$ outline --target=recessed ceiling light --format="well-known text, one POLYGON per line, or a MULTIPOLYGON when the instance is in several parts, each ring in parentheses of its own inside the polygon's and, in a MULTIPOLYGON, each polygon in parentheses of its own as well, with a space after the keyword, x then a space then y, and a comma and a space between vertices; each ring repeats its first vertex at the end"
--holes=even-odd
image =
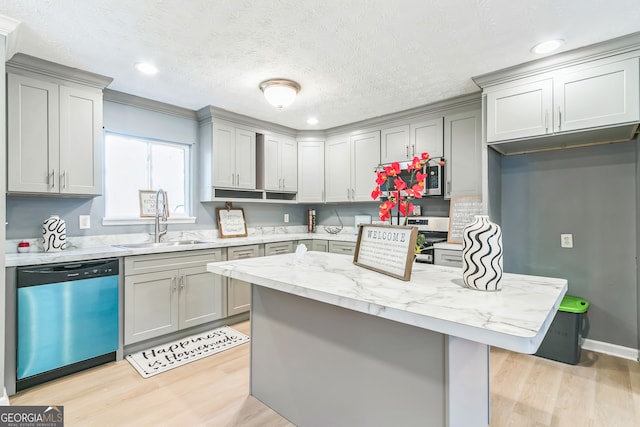
POLYGON ((318 120, 317 118, 313 117, 312 117, 307 120, 307 124, 312 125, 317 125, 319 121, 318 120))
POLYGON ((135 64, 136 69, 140 72, 147 75, 153 75, 157 73, 158 71, 157 67, 150 63, 142 62, 140 62, 135 64))
POLYGON ((530 51, 536 54, 544 54, 549 53, 557 49, 564 44, 564 39, 555 39, 554 40, 550 40, 539 43, 532 48, 530 51))

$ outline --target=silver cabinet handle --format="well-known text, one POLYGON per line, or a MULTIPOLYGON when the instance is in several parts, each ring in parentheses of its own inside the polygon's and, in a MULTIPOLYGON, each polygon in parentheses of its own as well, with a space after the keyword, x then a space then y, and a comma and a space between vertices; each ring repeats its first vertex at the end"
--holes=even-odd
POLYGON ((177 280, 176 276, 173 276, 171 280, 172 293, 177 291, 177 280))
POLYGON ((50 181, 52 190, 54 187, 55 189, 55 169, 52 169, 51 175, 51 179, 50 181))
POLYGON ((545 110, 545 133, 548 133, 548 110, 545 110))
POLYGON ((415 144, 412 144, 412 156, 415 156, 415 144))
POLYGON ((409 146, 407 146, 409 145, 405 146, 406 155, 405 155, 408 159, 409 155, 409 146))
POLYGON ((350 191, 351 190, 347 189, 347 200, 350 200, 350 191))
POLYGON ((353 200, 355 200, 355 190, 353 189, 351 189, 351 195, 352 193, 351 198, 353 200))
POLYGON ((184 289, 185 281, 185 275, 181 275, 179 281, 180 279, 180 284, 179 286, 180 290, 184 289))
POLYGON ((562 108, 558 107, 558 131, 562 130, 561 129, 562 121, 562 114, 561 109, 562 108))
POLYGON ((62 172, 60 175, 61 184, 61 188, 66 189, 67 187, 67 170, 63 171, 62 172))

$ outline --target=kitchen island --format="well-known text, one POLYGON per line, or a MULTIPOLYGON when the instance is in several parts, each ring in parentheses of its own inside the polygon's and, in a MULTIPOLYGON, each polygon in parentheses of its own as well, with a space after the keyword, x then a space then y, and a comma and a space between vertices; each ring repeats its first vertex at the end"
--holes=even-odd
POLYGON ((302 261, 293 254, 207 264, 208 271, 252 283, 251 327, 251 394, 295 424, 303 426, 350 425, 391 425, 477 426, 489 424, 489 345, 525 353, 535 353, 543 338, 567 289, 567 280, 505 273, 501 292, 482 292, 463 288, 461 268, 414 264, 411 281, 405 282, 354 265, 350 256, 308 251, 302 261))

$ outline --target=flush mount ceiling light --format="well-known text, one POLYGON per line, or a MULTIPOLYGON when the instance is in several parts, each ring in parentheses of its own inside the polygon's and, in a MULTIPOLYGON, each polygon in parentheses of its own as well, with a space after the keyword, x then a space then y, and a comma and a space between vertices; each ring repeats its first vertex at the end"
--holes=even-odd
POLYGON ((550 40, 539 43, 532 48, 530 52, 537 54, 544 54, 549 53, 557 49, 564 44, 564 39, 555 39, 554 40, 550 40))
POLYGON ((155 75, 158 71, 157 67, 150 63, 144 62, 139 62, 135 64, 136 69, 140 72, 147 75, 155 75))
POLYGON ((268 102, 277 108, 281 109, 293 103, 297 94, 301 88, 299 84, 291 80, 283 79, 271 79, 262 82, 259 86, 260 89, 263 93, 268 102))

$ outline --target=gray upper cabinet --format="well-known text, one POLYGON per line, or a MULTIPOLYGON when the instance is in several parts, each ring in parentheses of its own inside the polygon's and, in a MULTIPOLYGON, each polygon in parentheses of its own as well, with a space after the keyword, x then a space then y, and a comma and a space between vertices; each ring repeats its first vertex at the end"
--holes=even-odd
POLYGON ((258 135, 258 168, 259 172, 258 183, 258 187, 265 190, 277 192, 296 192, 298 184, 297 153, 297 142, 292 138, 283 135, 269 134, 264 135, 258 135))
POLYGON ((459 113, 445 116, 444 122, 445 156, 446 161, 445 168, 445 198, 465 196, 482 196, 482 157, 481 110, 477 109, 472 111, 459 113))
POLYGON ((395 161, 402 161, 410 159, 410 125, 402 125, 381 130, 381 163, 391 163, 395 161))
POLYGON ((437 117, 439 118, 413 121, 409 124, 386 128, 381 130, 381 163, 390 163, 396 161, 409 161, 424 152, 428 152, 431 157, 443 157, 443 121, 442 117, 437 117))
POLYGON ((7 63, 8 173, 8 192, 96 196, 102 193, 103 136, 102 129, 102 89, 112 80, 105 77, 82 72, 27 56, 19 53, 7 63), (77 84, 76 81, 86 74, 86 82, 95 81, 93 86, 77 84), (60 78, 66 70, 70 72, 70 81, 60 78), (49 71, 55 74, 55 79, 50 75, 49 71), (44 73, 33 72, 34 68, 44 73))
POLYGON ((325 146, 324 141, 300 141, 298 147, 298 184, 297 201, 305 203, 314 202, 324 202, 325 146))
POLYGON ((444 156, 443 133, 443 117, 438 118, 413 122, 410 124, 410 134, 411 158, 425 152, 429 153, 432 158, 444 156))
MULTIPOLYGON (((529 138, 535 138, 633 123, 640 121, 640 92, 639 61, 637 57, 621 58, 611 57, 557 70, 489 86, 483 90, 486 96, 487 140, 488 144, 497 143, 494 148, 506 154, 514 152, 533 151, 537 148, 535 144, 502 145, 501 142, 529 138)), ((576 143, 592 142, 588 138, 576 139, 576 143)), ((548 148, 549 142, 540 142, 539 149, 548 148)), ((563 144, 572 145, 572 141, 564 139, 563 144)))
POLYGON ((374 169, 380 164, 380 131, 375 131, 351 136, 345 135, 332 137, 327 140, 325 151, 325 167, 326 201, 331 202, 358 201, 371 201, 370 194, 375 184, 374 169))

